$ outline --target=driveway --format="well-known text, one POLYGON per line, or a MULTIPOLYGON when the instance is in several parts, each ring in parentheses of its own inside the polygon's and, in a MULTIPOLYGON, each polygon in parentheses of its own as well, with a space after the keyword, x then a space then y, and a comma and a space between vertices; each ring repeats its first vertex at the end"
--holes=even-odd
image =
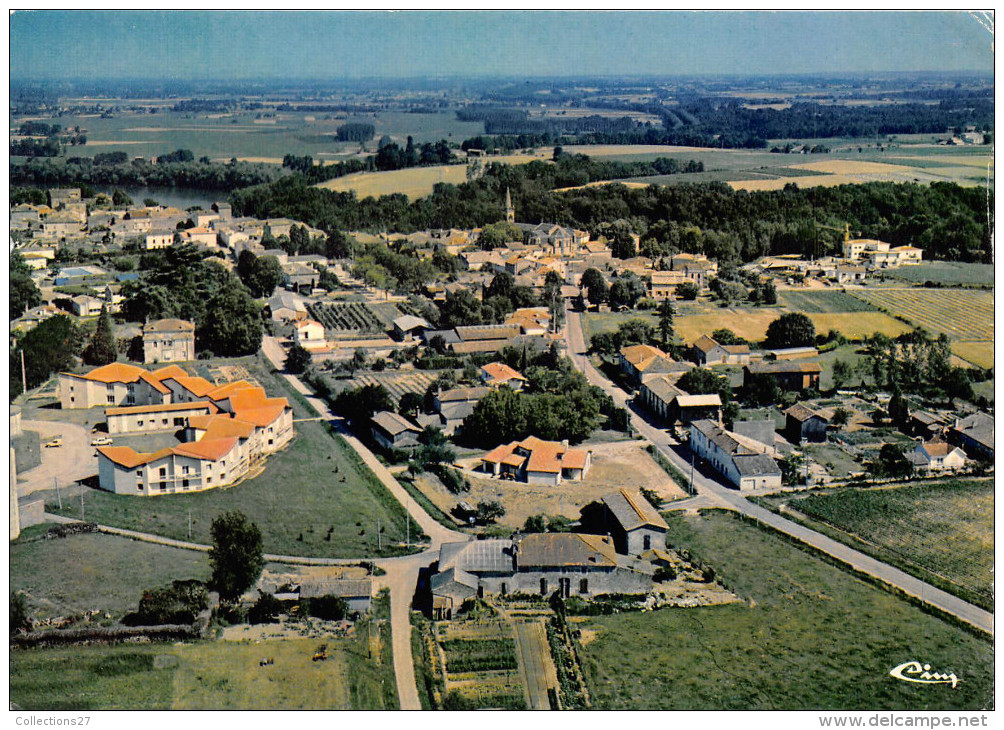
POLYGON ((58 480, 60 488, 79 480, 96 475, 98 470, 95 448, 88 445, 93 437, 88 429, 78 425, 59 421, 47 421, 25 420, 21 424, 24 430, 38 432, 40 437, 41 465, 17 475, 17 492, 19 496, 24 496, 40 490, 54 489, 54 480, 58 480), (44 444, 55 438, 61 438, 63 446, 56 448, 45 448, 44 444))

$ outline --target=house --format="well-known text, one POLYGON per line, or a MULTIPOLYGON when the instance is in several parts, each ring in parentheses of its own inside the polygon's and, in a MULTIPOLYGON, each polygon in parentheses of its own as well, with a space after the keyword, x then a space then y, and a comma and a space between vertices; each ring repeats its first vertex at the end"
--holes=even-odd
POLYGON ((668 525, 655 508, 639 493, 620 488, 618 491, 603 497, 602 502, 606 511, 608 526, 618 552, 623 554, 638 555, 648 550, 665 547, 668 525))
POLYGON ((66 188, 64 189, 48 189, 49 205, 53 208, 57 208, 62 204, 77 202, 82 200, 80 188, 66 188))
POLYGON ((305 319, 294 323, 293 328, 293 335, 294 343, 308 350, 312 350, 321 349, 326 347, 325 331, 323 325, 316 321, 311 319, 305 319))
POLYGON ((978 412, 964 418, 957 418, 949 431, 949 438, 963 448, 972 458, 994 460, 994 419, 986 413, 978 412))
POLYGON ((217 247, 217 235, 216 231, 204 226, 196 226, 182 230, 178 235, 181 243, 213 248, 217 247))
POLYGON ((915 465, 928 471, 940 471, 960 469, 965 466, 966 459, 965 452, 961 449, 941 440, 920 442, 914 451, 911 460, 915 465))
POLYGON ((256 584, 259 594, 271 594, 281 601, 298 601, 302 598, 338 597, 344 600, 350 612, 359 613, 367 613, 370 607, 372 592, 372 580, 368 578, 360 578, 337 574, 333 575, 304 575, 297 573, 276 573, 265 569, 256 584))
POLYGON ((702 394, 692 395, 674 385, 672 375, 657 375, 644 378, 638 397, 647 409, 667 424, 688 424, 695 420, 709 419, 719 423, 721 419, 722 400, 719 394, 702 394))
POLYGON ((666 372, 665 368, 674 362, 668 355, 654 346, 638 344, 625 347, 620 350, 619 359, 621 372, 630 380, 640 385, 643 374, 654 372, 666 372))
POLYGON ((483 383, 490 388, 496 388, 505 385, 516 391, 520 391, 528 380, 518 372, 504 363, 498 362, 493 362, 485 365, 480 368, 479 375, 483 383))
POLYGON ((820 413, 800 403, 796 403, 784 411, 786 417, 785 434, 792 443, 799 445, 803 440, 813 442, 824 442, 826 438, 826 430, 830 420, 820 413))
POLYGON ((283 276, 283 285, 288 289, 298 291, 304 288, 311 290, 316 287, 317 280, 319 275, 317 270, 308 264, 297 262, 288 263, 282 264, 283 276))
POLYGON ((519 326, 521 334, 541 336, 547 334, 552 318, 547 307, 531 307, 529 308, 521 308, 508 315, 503 324, 514 325, 519 326))
POLYGON ((491 392, 491 387, 460 387, 438 392, 433 396, 434 410, 439 416, 443 432, 448 435, 453 434, 456 430, 473 411, 476 402, 491 392))
POLYGON ((690 348, 692 358, 699 367, 722 364, 736 364, 745 365, 750 363, 750 350, 748 345, 723 345, 707 335, 702 335, 690 348))
POLYGON ((690 426, 690 447, 696 456, 706 461, 732 484, 741 491, 756 489, 781 487, 782 475, 780 468, 771 456, 765 453, 761 445, 727 431, 717 424, 708 420, 693 421, 690 426))
POLYGON ((308 319, 308 312, 303 300, 299 295, 284 291, 278 291, 266 301, 273 321, 282 322, 293 322, 308 319))
POLYGON ((561 442, 545 441, 531 436, 522 440, 500 445, 481 457, 481 466, 484 471, 498 477, 508 476, 514 479, 532 484, 560 485, 563 480, 580 481, 584 479, 591 463, 591 451, 570 448, 567 441, 561 442))
POLYGON ((459 258, 467 271, 480 271, 486 269, 493 270, 497 267, 504 268, 504 258, 499 251, 467 251, 460 254, 459 258))
POLYGON ((382 411, 375 414, 371 420, 372 425, 371 432, 374 439, 380 446, 387 450, 416 448, 419 444, 418 437, 421 432, 420 428, 405 418, 390 411, 382 411))
POLYGON ((910 435, 920 437, 925 440, 936 439, 944 435, 946 425, 940 417, 925 411, 911 411, 908 424, 908 428, 910 435))
POLYGON ((88 295, 79 295, 74 297, 70 300, 74 314, 81 317, 94 316, 100 314, 101 309, 104 304, 104 300, 99 298, 88 295))
POLYGON ((421 339, 424 333, 432 329, 431 325, 423 318, 411 315, 405 315, 393 320, 393 336, 399 341, 414 341, 416 338, 421 339))
POLYGON ((175 232, 170 230, 152 230, 146 234, 144 241, 144 247, 148 250, 168 248, 173 245, 175 238, 175 232))
POLYGON ((536 225, 523 223, 517 223, 524 236, 524 242, 533 247, 549 254, 570 256, 575 254, 581 246, 589 240, 589 235, 585 232, 560 226, 556 224, 541 223, 536 225))
POLYGON ((699 289, 705 289, 711 279, 718 271, 718 265, 715 261, 709 260, 705 254, 697 254, 681 253, 670 257, 670 271, 682 273, 685 279, 697 285, 699 289))
POLYGON ((195 347, 195 325, 191 322, 179 319, 162 319, 146 323, 142 331, 145 364, 194 360, 196 356, 195 347))
POLYGON ((775 424, 773 420, 769 419, 757 420, 734 421, 732 427, 732 431, 745 439, 750 440, 770 448, 774 448, 776 437, 775 424))
POLYGON ((232 207, 229 203, 217 201, 212 204, 211 209, 217 213, 220 220, 228 220, 232 218, 232 207))
POLYGON ((653 271, 650 276, 649 291, 648 296, 656 300, 673 299, 675 294, 676 287, 688 280, 682 271, 653 271))
POLYGON ((564 597, 575 595, 587 598, 610 593, 648 593, 653 585, 651 567, 634 558, 618 555, 610 537, 577 533, 543 533, 525 535, 510 539, 491 539, 443 544, 430 581, 434 619, 449 619, 465 600, 490 594, 527 593, 549 596, 555 592, 564 597))
POLYGON ((789 391, 802 391, 808 389, 818 389, 821 370, 819 364, 814 362, 810 363, 783 361, 766 363, 754 363, 744 367, 744 382, 748 381, 752 376, 763 375, 768 375, 774 378, 780 388, 789 391))
POLYGON ((449 345, 449 349, 456 354, 469 354, 483 352, 496 352, 500 350, 521 334, 520 325, 512 324, 461 326, 454 328, 459 341, 449 345))

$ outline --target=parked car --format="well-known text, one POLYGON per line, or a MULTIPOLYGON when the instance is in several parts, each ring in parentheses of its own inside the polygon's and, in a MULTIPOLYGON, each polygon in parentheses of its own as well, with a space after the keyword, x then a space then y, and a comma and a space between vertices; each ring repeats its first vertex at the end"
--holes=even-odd
POLYGON ((91 441, 91 446, 102 446, 111 445, 113 442, 112 438, 108 437, 101 437, 91 441))
POLYGON ((47 448, 54 448, 61 447, 62 443, 61 439, 57 438, 46 443, 45 446, 47 448))

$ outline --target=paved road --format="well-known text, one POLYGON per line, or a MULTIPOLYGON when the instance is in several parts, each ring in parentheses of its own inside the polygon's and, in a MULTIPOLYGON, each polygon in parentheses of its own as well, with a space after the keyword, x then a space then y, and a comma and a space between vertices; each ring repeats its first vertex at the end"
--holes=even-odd
MULTIPOLYGON (((400 707, 404 710, 421 710, 415 679, 411 645, 410 611, 420 568, 428 566, 437 559, 440 545, 444 542, 469 541, 471 536, 447 528, 437 522, 416 503, 390 472, 363 443, 351 433, 342 419, 331 412, 326 402, 314 396, 312 391, 296 375, 282 375, 296 391, 302 394, 323 419, 331 421, 339 432, 397 500, 403 505, 413 521, 430 539, 431 543, 426 551, 419 554, 373 561, 387 572, 378 579, 378 587, 390 588, 393 655, 400 707)), ((277 369, 281 371, 285 360, 285 354, 275 337, 264 337, 262 350, 277 369)))
MULTIPOLYGON (((760 521, 783 533, 824 552, 857 570, 991 634, 995 631, 993 614, 914 577, 900 570, 748 501, 745 495, 695 471, 694 482, 698 495, 760 521)), ((683 473, 689 474, 691 470, 688 461, 677 452, 677 445, 664 430, 653 427, 640 413, 629 405, 627 395, 594 367, 587 358, 580 312, 566 311, 566 339, 568 354, 577 368, 584 373, 589 382, 600 387, 614 399, 617 405, 629 409, 632 425, 683 473)))
POLYGON ((23 430, 38 432, 40 437, 41 464, 28 471, 20 473, 17 478, 17 490, 20 497, 39 491, 54 488, 54 479, 58 479, 60 487, 68 486, 74 482, 97 474, 97 460, 94 447, 89 446, 90 441, 93 437, 87 428, 66 422, 23 420, 22 424, 23 430), (56 448, 45 448, 44 444, 57 436, 62 440, 63 446, 56 448))

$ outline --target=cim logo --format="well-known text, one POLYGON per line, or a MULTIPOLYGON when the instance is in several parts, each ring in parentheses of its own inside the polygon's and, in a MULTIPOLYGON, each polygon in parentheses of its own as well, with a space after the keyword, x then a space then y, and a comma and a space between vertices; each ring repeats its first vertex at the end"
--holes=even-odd
POLYGON ((902 664, 892 669, 889 674, 895 678, 903 681, 920 684, 949 684, 955 689, 960 681, 955 674, 931 673, 931 665, 913 661, 902 664))

